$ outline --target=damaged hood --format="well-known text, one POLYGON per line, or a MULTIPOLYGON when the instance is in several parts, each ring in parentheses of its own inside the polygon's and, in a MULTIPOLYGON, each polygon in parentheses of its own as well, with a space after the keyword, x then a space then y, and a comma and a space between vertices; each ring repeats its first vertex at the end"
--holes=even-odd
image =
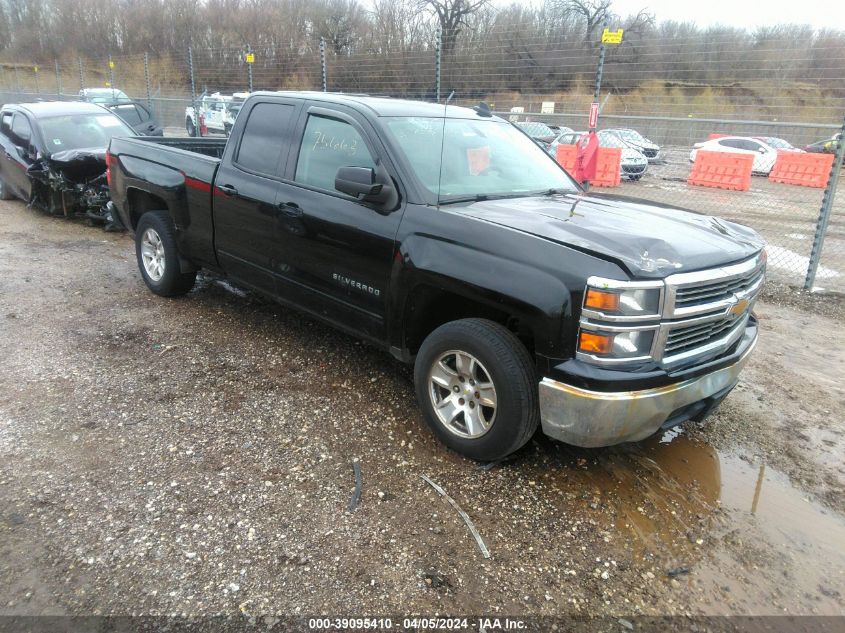
POLYGON ((673 273, 715 267, 750 257, 763 248, 764 242, 755 231, 735 223, 666 206, 618 196, 598 196, 585 193, 574 193, 537 198, 502 199, 476 202, 454 211, 485 221, 501 225, 590 253, 622 265, 633 278, 661 278, 673 273))
POLYGON ((78 149, 66 150, 47 155, 42 160, 63 173, 66 178, 75 181, 83 181, 91 179, 106 171, 106 148, 84 148, 78 149))

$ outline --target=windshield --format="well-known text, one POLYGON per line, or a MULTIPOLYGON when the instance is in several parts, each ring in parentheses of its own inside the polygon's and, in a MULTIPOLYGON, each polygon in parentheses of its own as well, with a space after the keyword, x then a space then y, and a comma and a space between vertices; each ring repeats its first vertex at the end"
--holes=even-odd
POLYGON ((634 141, 638 141, 640 142, 645 141, 645 138, 639 133, 634 130, 629 130, 614 130, 613 133, 619 136, 626 140, 634 141))
POLYGON ((784 149, 788 149, 792 147, 788 142, 782 139, 774 137, 763 137, 762 140, 769 145, 774 148, 784 149))
POLYGON ((552 129, 542 122, 522 122, 518 124, 526 133, 535 138, 552 137, 556 134, 552 129))
POLYGON ((439 201, 469 197, 502 197, 536 195, 552 190, 577 191, 575 183, 554 160, 531 140, 510 124, 499 120, 446 119, 444 132, 444 119, 427 117, 385 117, 384 121, 388 131, 424 187, 437 197, 440 182, 439 201), (441 169, 441 139, 444 140, 441 169))
POLYGON ((599 146, 607 148, 619 148, 626 149, 629 147, 616 133, 606 132, 599 132, 598 134, 599 146))
POLYGON ((103 89, 94 91, 90 90, 86 93, 87 101, 94 103, 108 103, 120 101, 132 101, 123 91, 116 89, 103 89))
POLYGON ((107 148, 112 137, 119 136, 134 136, 134 131, 125 123, 113 114, 105 113, 79 114, 49 117, 40 120, 40 126, 47 152, 51 154, 67 150, 86 148, 107 148))

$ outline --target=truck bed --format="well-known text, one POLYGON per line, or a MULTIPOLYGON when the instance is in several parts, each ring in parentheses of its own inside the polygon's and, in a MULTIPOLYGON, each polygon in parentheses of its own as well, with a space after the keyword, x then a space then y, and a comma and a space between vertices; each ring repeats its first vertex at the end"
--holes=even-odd
POLYGON ((180 240, 180 247, 183 253, 202 265, 213 266, 216 261, 213 249, 212 194, 213 183, 228 139, 181 137, 145 137, 121 137, 112 139, 109 149, 112 173, 111 194, 122 223, 130 230, 134 228, 129 197, 139 192, 154 197, 152 202, 143 203, 158 205, 171 211, 180 240))
POLYGON ((165 146, 192 153, 200 154, 218 159, 222 158, 227 139, 223 138, 170 137, 162 137, 142 136, 134 139, 165 146))

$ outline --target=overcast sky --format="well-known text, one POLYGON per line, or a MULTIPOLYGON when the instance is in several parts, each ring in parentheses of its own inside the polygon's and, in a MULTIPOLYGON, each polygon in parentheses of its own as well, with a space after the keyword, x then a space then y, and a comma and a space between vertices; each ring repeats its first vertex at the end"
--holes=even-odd
MULTIPOLYGON (((644 7, 655 14, 657 20, 691 21, 701 26, 719 24, 750 28, 760 26, 786 23, 809 24, 815 28, 832 28, 845 31, 845 1, 840 0, 717 0, 613 0, 613 11, 621 15, 634 14, 644 7)), ((509 0, 498 0, 497 4, 507 4, 509 0)), ((522 0, 535 5, 535 0, 522 0)))
POLYGON ((751 28, 759 26, 787 23, 809 24, 816 28, 828 27, 841 30, 845 28, 845 3, 841 0, 766 0, 613 0, 613 11, 621 15, 637 12, 640 8, 646 8, 655 14, 658 20, 693 21, 700 25, 719 24, 751 28))

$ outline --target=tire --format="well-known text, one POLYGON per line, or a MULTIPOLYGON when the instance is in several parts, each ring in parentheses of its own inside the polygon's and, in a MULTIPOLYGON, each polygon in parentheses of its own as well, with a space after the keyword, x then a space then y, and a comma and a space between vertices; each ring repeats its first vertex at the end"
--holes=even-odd
POLYGON ((2 177, 0 175, 0 200, 9 201, 7 200, 12 200, 16 197, 14 195, 8 187, 2 177))
POLYGON ((629 176, 629 180, 632 181, 638 181, 642 178, 642 174, 637 174, 639 175, 633 175, 629 176))
POLYGON ((186 129, 189 136, 194 137, 196 134, 196 127, 191 118, 186 118, 186 129))
POLYGON ((472 318, 449 322, 434 330, 424 341, 416 358, 414 373, 416 395, 426 421, 440 441, 450 448, 472 459, 488 461, 500 459, 519 449, 531 438, 539 424, 538 388, 533 361, 527 350, 514 334, 499 324, 483 319, 472 318), (458 354, 463 354, 462 365, 458 364, 458 354), (494 407, 486 406, 484 402, 494 402, 494 407), (441 416, 454 420, 447 424, 441 416), (436 410, 435 401, 442 405, 436 410))
POLYGON ((138 223, 135 236, 137 262, 142 276, 147 286, 152 292, 161 296, 170 297, 184 295, 195 285, 196 271, 185 273, 181 272, 178 251, 172 222, 167 211, 159 211, 146 212, 138 223))

